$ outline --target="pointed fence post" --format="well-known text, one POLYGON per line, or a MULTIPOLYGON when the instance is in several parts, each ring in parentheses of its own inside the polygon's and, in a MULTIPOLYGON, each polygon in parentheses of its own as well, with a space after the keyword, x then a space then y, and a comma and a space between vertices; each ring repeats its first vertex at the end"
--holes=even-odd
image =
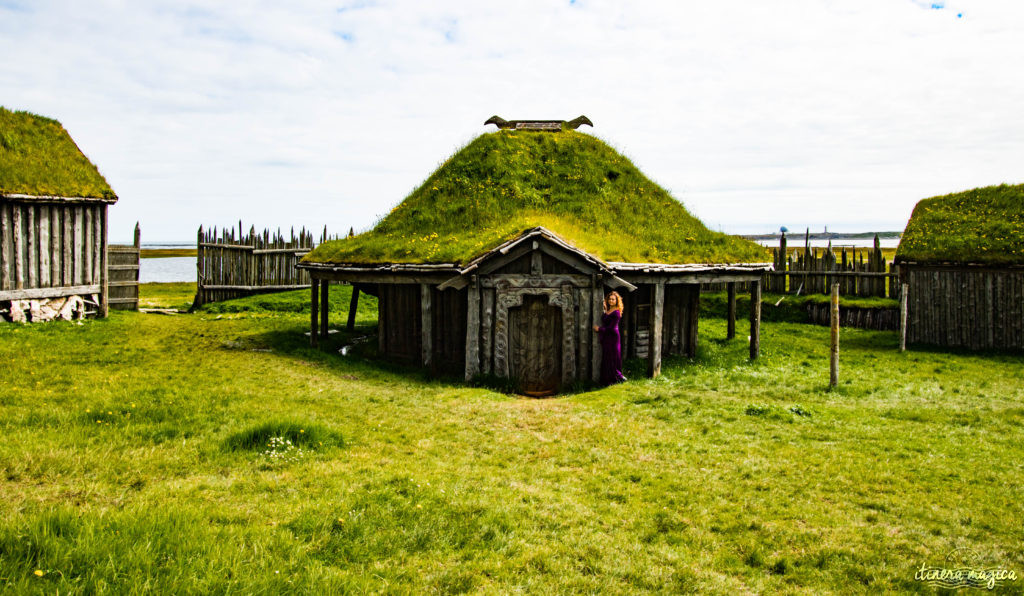
POLYGON ((839 282, 831 284, 831 331, 830 354, 830 388, 836 387, 838 383, 839 347, 839 331, 840 327, 839 298, 839 282))

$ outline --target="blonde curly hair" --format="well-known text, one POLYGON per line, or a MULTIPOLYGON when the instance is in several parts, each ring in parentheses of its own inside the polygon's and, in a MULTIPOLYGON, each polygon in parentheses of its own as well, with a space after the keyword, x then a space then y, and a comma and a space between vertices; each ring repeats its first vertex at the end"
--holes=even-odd
POLYGON ((616 291, 612 291, 606 296, 604 301, 606 306, 612 306, 612 310, 618 310, 621 316, 624 306, 622 298, 616 291))

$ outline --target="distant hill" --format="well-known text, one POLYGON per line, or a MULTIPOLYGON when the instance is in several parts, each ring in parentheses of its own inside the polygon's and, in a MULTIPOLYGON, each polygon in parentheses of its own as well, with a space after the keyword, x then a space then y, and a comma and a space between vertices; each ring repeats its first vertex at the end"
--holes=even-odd
POLYGON ((376 262, 404 262, 465 263, 525 230, 538 226, 546 227, 578 247, 608 261, 679 263, 721 263, 760 262, 768 259, 764 248, 741 238, 710 230, 667 192, 644 176, 630 161, 598 138, 576 131, 548 132, 501 131, 481 135, 452 156, 370 231, 351 238, 324 243, 307 256, 304 261, 361 263, 376 262))

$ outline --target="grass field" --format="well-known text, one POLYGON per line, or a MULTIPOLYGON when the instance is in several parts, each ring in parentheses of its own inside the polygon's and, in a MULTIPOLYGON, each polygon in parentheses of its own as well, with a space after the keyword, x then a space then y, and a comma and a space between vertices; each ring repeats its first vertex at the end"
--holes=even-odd
MULTIPOLYGON (((724 320, 703 318, 698 359, 669 361, 658 380, 642 379, 631 362, 626 385, 538 401, 441 380, 372 359, 373 340, 348 357, 307 348, 304 291, 225 303, 192 315, 113 313, 108 320, 0 327, 0 589, 16 593, 518 593, 864 593, 929 590, 913 577, 922 564, 940 565, 954 548, 968 548, 988 565, 1024 572, 1021 487, 1024 483, 1024 357, 896 351, 896 334, 843 330, 841 386, 828 392, 828 328, 785 322, 764 323, 761 360, 749 364, 744 340, 724 341, 724 320), (267 446, 278 437, 294 448, 267 446)), ((192 284, 143 285, 144 303, 176 308, 191 301, 192 284)), ((374 331, 373 302, 365 299, 355 332, 331 335, 333 349, 374 331)), ((1020 593, 1021 580, 1000 589, 1020 593)))
POLYGON ((197 256, 197 248, 165 248, 161 249, 143 248, 141 251, 141 258, 158 258, 181 257, 193 257, 197 256))

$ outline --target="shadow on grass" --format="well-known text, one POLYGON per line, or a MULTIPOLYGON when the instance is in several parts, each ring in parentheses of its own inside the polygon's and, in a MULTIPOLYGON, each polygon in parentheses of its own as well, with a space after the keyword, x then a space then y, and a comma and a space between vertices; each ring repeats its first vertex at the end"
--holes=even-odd
MULTIPOLYGON (((478 375, 468 382, 463 379, 462 375, 443 371, 432 371, 419 365, 379 356, 376 325, 358 325, 351 332, 343 328, 320 340, 317 349, 311 346, 304 326, 297 326, 272 330, 251 336, 247 342, 259 349, 267 349, 277 354, 305 361, 314 361, 326 365, 334 372, 342 376, 358 372, 382 379, 393 379, 397 377, 408 382, 443 385, 453 387, 477 387, 508 395, 519 395, 516 380, 503 378, 492 375, 478 375), (339 353, 344 347, 346 354, 339 353)), ((593 391, 602 388, 596 384, 576 381, 552 397, 565 396, 593 391)), ((627 378, 643 378, 646 367, 646 361, 639 361, 632 366, 641 373, 627 373, 627 378)))

